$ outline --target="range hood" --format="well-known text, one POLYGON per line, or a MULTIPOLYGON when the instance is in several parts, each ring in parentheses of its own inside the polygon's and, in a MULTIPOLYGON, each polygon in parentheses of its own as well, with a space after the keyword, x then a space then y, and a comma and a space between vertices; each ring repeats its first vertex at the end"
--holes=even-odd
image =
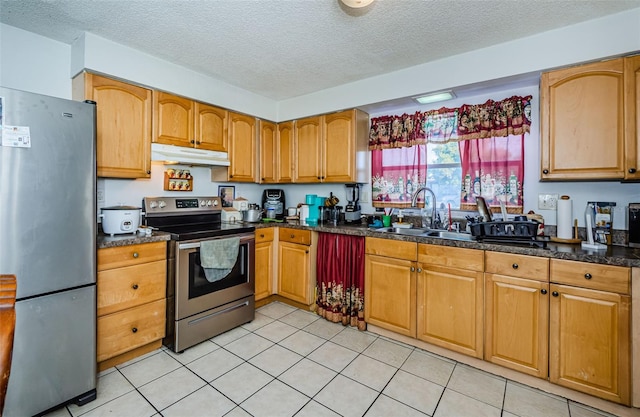
POLYGON ((166 164, 178 164, 204 166, 229 166, 228 154, 225 152, 213 151, 169 145, 152 143, 151 148, 151 160, 164 162, 166 164))

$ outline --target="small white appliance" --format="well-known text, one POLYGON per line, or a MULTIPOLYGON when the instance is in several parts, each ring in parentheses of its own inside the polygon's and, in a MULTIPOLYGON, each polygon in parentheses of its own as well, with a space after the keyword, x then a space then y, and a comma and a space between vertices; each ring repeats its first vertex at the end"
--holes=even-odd
POLYGON ((118 234, 136 233, 140 224, 141 208, 130 206, 112 206, 101 208, 102 227, 105 234, 113 235, 118 234))

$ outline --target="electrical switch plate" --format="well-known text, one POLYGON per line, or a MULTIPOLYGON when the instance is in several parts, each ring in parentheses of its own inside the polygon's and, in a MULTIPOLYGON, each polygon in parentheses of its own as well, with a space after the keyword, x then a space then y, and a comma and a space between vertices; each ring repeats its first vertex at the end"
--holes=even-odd
POLYGON ((538 209, 543 210, 553 210, 557 209, 558 194, 539 194, 538 205, 538 209))

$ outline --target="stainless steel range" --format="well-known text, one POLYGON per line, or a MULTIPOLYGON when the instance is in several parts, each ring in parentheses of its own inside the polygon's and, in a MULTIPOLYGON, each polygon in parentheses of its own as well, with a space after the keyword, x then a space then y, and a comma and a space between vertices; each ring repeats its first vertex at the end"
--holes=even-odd
POLYGON ((255 248, 254 227, 238 223, 221 223, 221 211, 222 205, 220 197, 145 197, 143 203, 147 225, 172 234, 168 247, 167 266, 167 328, 164 344, 173 350, 178 352, 254 319, 254 288, 255 248), (211 248, 218 249, 218 259, 222 255, 221 266, 226 262, 229 269, 212 269, 210 252, 211 248), (217 275, 212 275, 209 271, 216 271, 217 275))

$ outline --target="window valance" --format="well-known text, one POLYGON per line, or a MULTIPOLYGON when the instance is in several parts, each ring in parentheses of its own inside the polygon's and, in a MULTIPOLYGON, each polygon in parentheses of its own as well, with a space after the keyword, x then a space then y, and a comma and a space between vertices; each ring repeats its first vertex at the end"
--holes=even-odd
POLYGON ((463 105, 457 108, 443 108, 416 113, 372 118, 369 137, 369 149, 374 150, 407 147, 428 143, 442 143, 472 139, 482 139, 494 137, 505 137, 511 135, 521 135, 530 131, 531 95, 525 97, 515 96, 499 101, 489 100, 483 104, 477 105, 463 105))

